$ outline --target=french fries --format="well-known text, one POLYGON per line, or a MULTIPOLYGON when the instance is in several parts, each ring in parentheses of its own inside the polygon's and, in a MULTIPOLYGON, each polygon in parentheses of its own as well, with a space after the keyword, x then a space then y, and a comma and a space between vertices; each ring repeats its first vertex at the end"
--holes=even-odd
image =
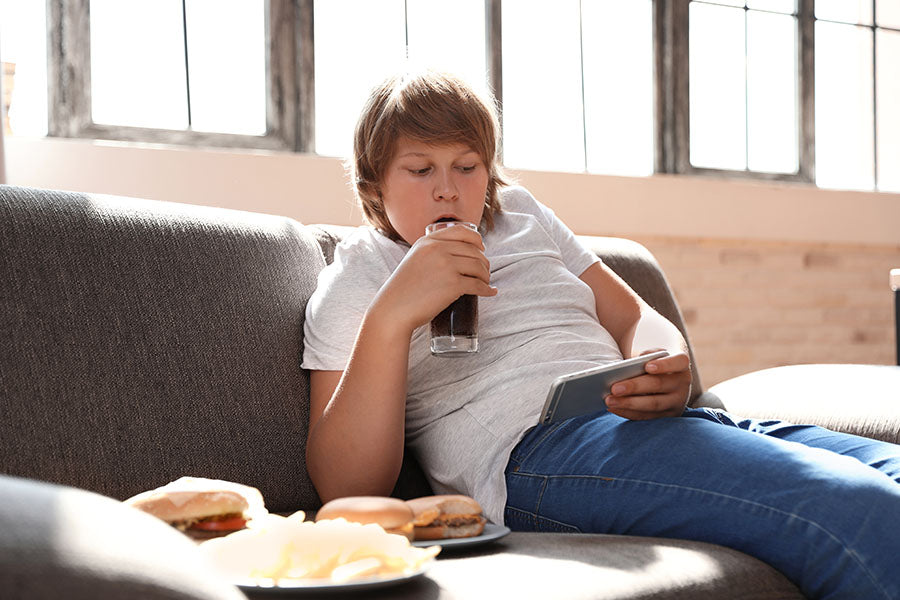
POLYGON ((439 553, 441 547, 414 548, 405 537, 387 533, 377 524, 362 525, 341 519, 306 522, 304 512, 298 512, 288 517, 273 515, 254 520, 248 529, 201 543, 200 548, 214 567, 231 581, 253 580, 259 585, 277 585, 284 580, 326 580, 336 584, 366 577, 382 577, 412 574, 439 553))

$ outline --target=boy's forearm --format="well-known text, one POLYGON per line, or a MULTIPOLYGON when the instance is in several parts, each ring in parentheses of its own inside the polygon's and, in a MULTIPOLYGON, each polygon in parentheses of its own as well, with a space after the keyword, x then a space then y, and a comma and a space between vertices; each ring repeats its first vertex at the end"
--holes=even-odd
POLYGON ((388 495, 394 486, 402 461, 404 442, 405 408, 408 356, 411 333, 397 327, 370 311, 363 320, 349 363, 327 407, 310 432, 307 447, 307 468, 323 502, 335 497, 351 495, 388 495))

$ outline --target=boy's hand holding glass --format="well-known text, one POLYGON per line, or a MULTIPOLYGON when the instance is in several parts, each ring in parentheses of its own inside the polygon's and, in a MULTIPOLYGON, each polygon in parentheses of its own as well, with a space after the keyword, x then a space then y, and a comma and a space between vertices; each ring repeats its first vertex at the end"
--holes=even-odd
POLYGON ((416 328, 429 322, 462 295, 492 296, 497 293, 497 289, 490 286, 490 265, 484 254, 484 247, 479 234, 464 227, 450 227, 418 239, 385 284, 373 303, 373 309, 377 306, 387 314, 390 322, 408 329, 410 333, 416 328))
POLYGON ((691 383, 691 374, 689 357, 683 351, 666 357, 649 362, 645 367, 647 374, 617 382, 612 388, 613 393, 605 398, 609 411, 619 416, 633 420, 645 420, 666 417, 680 416, 683 412, 690 395, 691 383))
MULTIPOLYGON (((459 356, 478 351, 478 295, 463 294, 452 302, 436 316, 431 320, 431 351, 433 355, 446 357, 459 356)), ((453 227, 462 227, 478 233, 478 227, 473 223, 458 221, 448 221, 431 223, 425 229, 426 235, 453 227)))

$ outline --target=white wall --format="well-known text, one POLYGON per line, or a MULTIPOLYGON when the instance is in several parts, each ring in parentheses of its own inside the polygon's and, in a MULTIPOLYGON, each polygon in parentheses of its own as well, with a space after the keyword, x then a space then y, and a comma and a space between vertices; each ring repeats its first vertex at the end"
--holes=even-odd
MULTIPOLYGON (((578 233, 641 237, 648 236, 879 244, 894 245, 900 243, 900 194, 820 190, 810 185, 665 175, 642 178, 522 171, 512 173, 578 233)), ((10 184, 132 196, 287 215, 306 223, 358 224, 360 220, 340 159, 289 153, 188 149, 80 140, 7 137, 7 176, 10 184)))

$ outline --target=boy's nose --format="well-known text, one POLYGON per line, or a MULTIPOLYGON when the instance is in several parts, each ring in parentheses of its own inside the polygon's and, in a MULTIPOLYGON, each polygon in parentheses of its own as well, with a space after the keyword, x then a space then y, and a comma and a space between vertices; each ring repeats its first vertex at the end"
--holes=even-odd
POLYGON ((453 200, 457 199, 458 195, 456 188, 451 178, 448 174, 443 174, 436 183, 434 193, 435 199, 440 200, 453 200))

